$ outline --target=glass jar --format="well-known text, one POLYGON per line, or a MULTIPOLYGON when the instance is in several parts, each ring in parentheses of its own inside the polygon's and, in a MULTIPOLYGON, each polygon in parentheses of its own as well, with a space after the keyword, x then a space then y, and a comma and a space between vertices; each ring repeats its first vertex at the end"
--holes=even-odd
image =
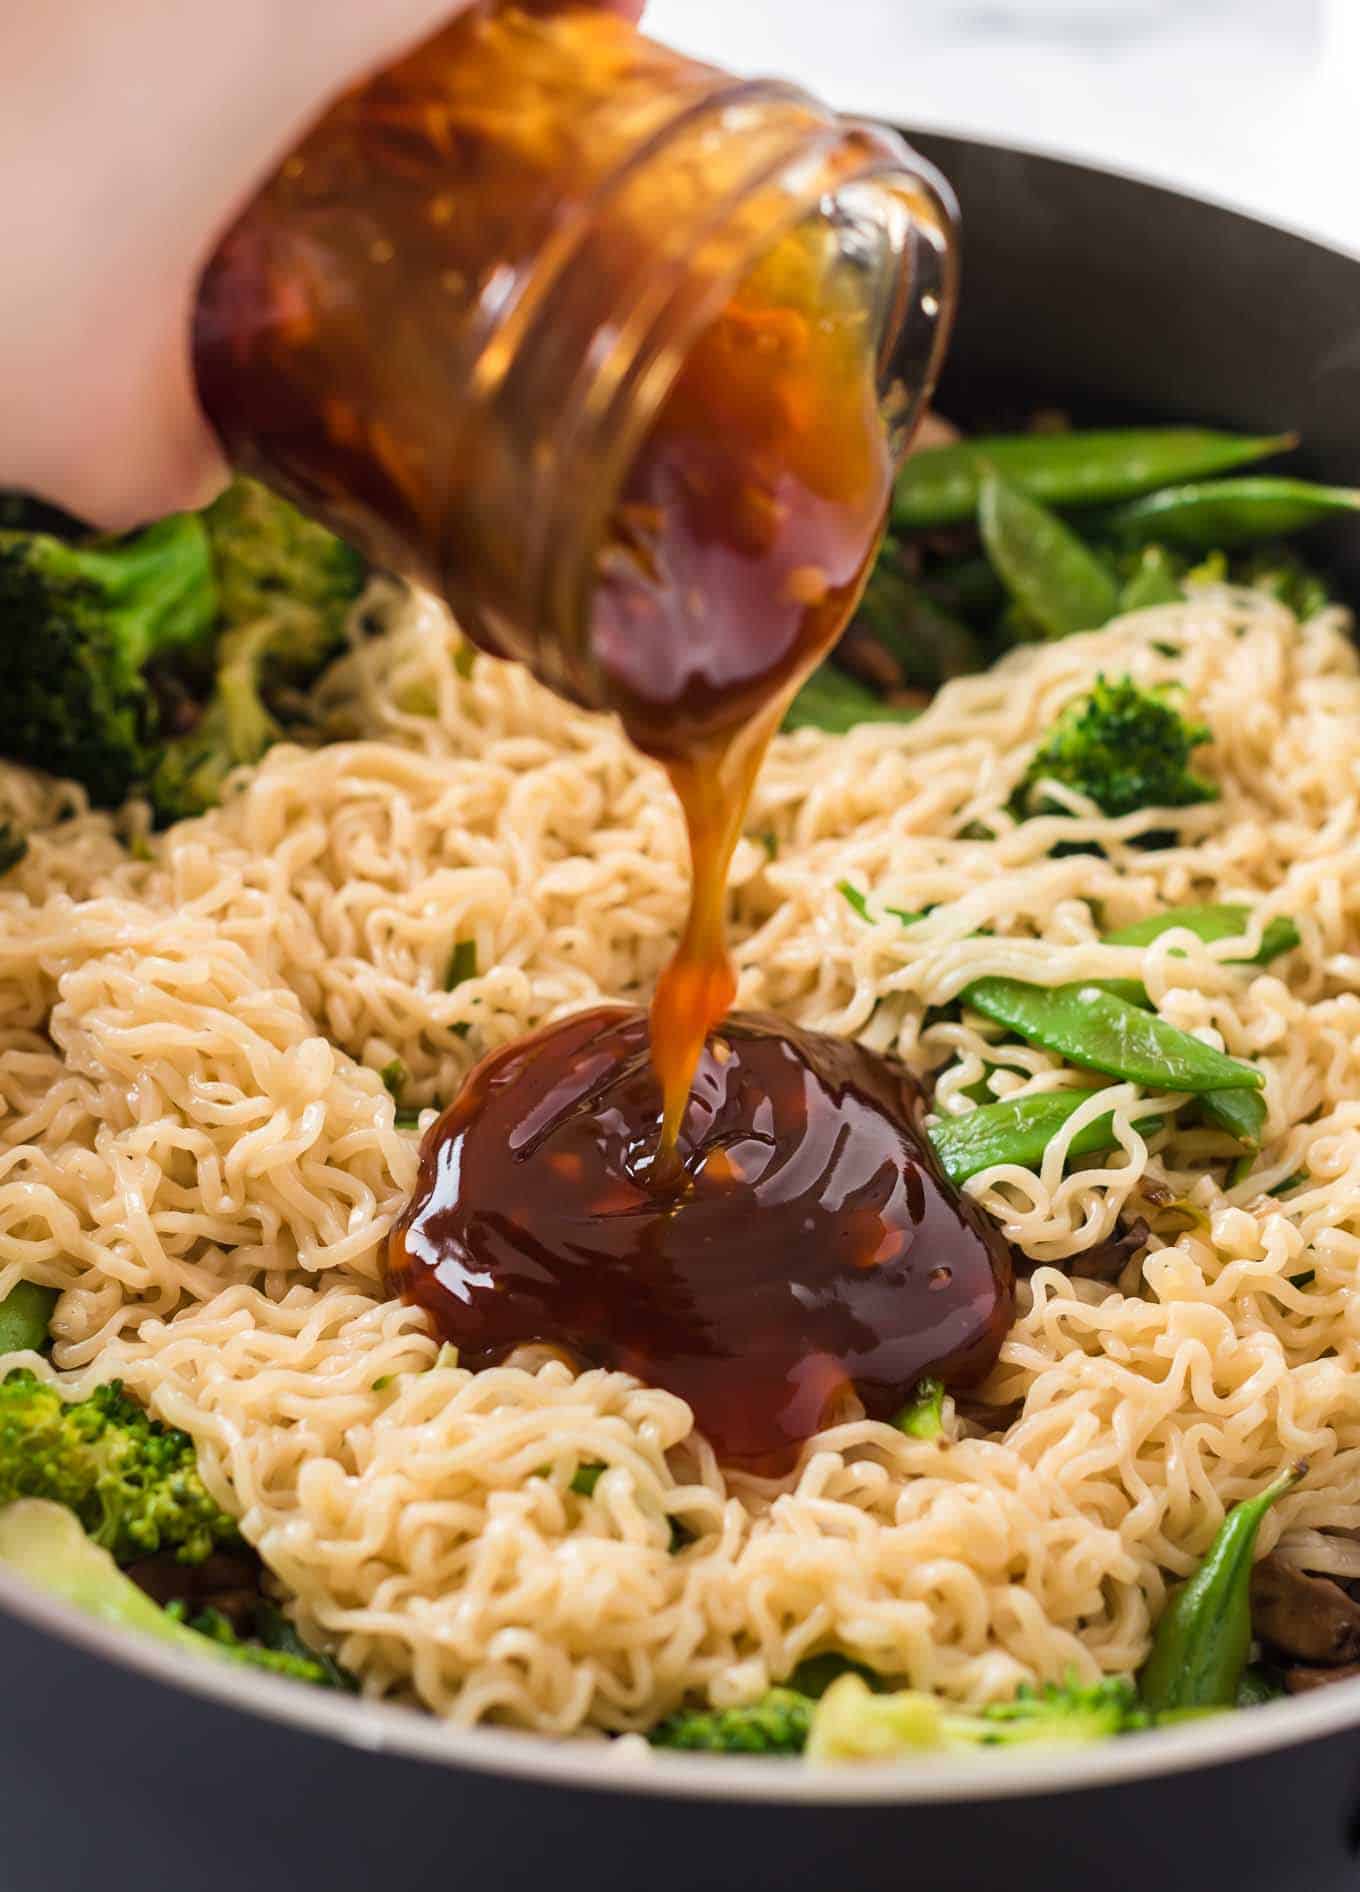
POLYGON ((954 303, 952 209, 947 186, 892 133, 844 120, 791 86, 738 80, 658 46, 609 13, 480 5, 332 107, 265 185, 220 245, 202 277, 195 327, 195 360, 203 402, 234 464, 278 487, 382 563, 443 595, 479 647, 523 662, 554 689, 590 707, 617 709, 642 747, 668 758, 735 727, 799 678, 843 624, 878 541, 896 461, 934 378, 954 303))

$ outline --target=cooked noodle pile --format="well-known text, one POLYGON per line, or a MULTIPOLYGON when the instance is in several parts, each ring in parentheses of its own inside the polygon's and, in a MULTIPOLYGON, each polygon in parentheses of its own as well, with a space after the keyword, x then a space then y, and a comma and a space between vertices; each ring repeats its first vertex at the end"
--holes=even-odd
MULTIPOLYGON (((977 975, 1142 977, 1164 1016, 1257 1063, 1267 1076, 1269 1135, 1251 1175, 1228 1188, 1231 1148, 1211 1129, 1168 1128, 1174 1102, 1107 1085, 1087 1114, 1114 1109, 1119 1148, 1064 1170, 1062 1138, 1039 1172, 993 1169, 970 1184, 1035 1265, 993 1379, 933 1443, 861 1420, 822 1435, 784 1486, 724 1478, 681 1401, 616 1374, 523 1364, 467 1374, 381 1288, 382 1240, 415 1177, 416 1132, 399 1128, 379 1071, 399 1058, 407 1106, 446 1100, 479 1052, 600 996, 643 998, 673 942, 687 891, 682 832, 668 789, 609 723, 563 707, 515 670, 463 659, 433 606, 395 605, 390 635, 357 648, 326 681, 331 747, 274 750, 221 811, 147 841, 135 823, 71 810, 70 793, 12 773, 4 784, 35 839, 0 897, 0 1294, 19 1276, 60 1287, 54 1366, 75 1391, 116 1374, 197 1441, 205 1475, 287 1591, 304 1632, 331 1645, 371 1692, 412 1699, 461 1723, 494 1718, 545 1731, 644 1728, 689 1692, 741 1700, 828 1645, 914 1683, 972 1701, 1008 1694, 1021 1678, 1131 1670, 1140 1660, 1168 1578, 1191 1568, 1229 1504, 1302 1455, 1309 1477, 1265 1522, 1315 1568, 1360 1569, 1360 1295, 1360 669, 1339 612, 1302 625, 1262 596, 1212 590, 952 684, 915 725, 782 738, 764 773, 734 874, 743 1002, 887 1048, 939 1073, 936 1109, 965 1110, 995 1028, 928 1017, 977 975), (1138 849, 1155 815, 1011 822, 1004 803, 1058 710, 1101 672, 1184 683, 1188 705, 1212 727, 1221 801, 1184 811, 1181 845, 1138 849), (1228 900, 1253 908, 1248 945, 1167 935, 1144 951, 1099 946, 1097 935, 1169 905, 1228 900), (1152 1224, 1151 1249, 1110 1281, 1079 1270, 1136 1216, 1152 1224), (1303 945, 1267 970, 1240 965, 1271 916, 1295 917, 1303 945), (860 916, 836 888, 846 878, 882 911, 932 908, 917 925, 860 916), (444 989, 456 942, 475 942, 478 975, 444 989), (580 1464, 608 1467, 588 1498, 569 1489, 580 1464), (1101 853, 1049 853, 1058 838, 1099 840, 1101 853)), ((1011 1044, 993 1089, 1092 1084, 1043 1053, 1011 1044)))

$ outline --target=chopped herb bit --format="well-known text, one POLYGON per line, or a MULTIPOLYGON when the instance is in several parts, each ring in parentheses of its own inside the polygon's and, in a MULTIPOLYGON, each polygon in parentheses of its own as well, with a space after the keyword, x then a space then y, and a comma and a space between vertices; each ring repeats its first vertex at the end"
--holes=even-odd
MULTIPOLYGON (((875 924, 875 918, 865 895, 846 879, 837 883, 837 890, 860 918, 868 924, 875 924)), ((904 926, 912 925, 926 916, 924 911, 915 911, 886 906, 883 910, 885 915, 896 919, 904 926)))
POLYGON ((577 1495, 588 1498, 592 1496, 601 1477, 606 1469, 605 1464, 596 1462, 583 1464, 578 1467, 570 1482, 570 1490, 577 1495))
POLYGON ((453 666, 456 673, 460 678, 467 679, 472 675, 476 660, 477 653, 475 648, 467 639, 462 639, 456 645, 453 654, 453 666))
POLYGON ((773 830, 766 830, 761 832, 757 838, 771 861, 777 858, 779 850, 779 844, 778 837, 773 830))
POLYGON ((697 1534, 677 1518, 671 1517, 669 1521, 670 1539, 668 1550, 673 1556, 697 1540, 697 1534))
POLYGON ((445 979, 445 990, 451 992, 464 983, 478 976, 478 960, 477 945, 475 939, 460 939, 453 947, 445 979))
POLYGON ((404 1062, 398 1057, 391 1060, 379 1072, 384 1087, 394 1099, 399 1099, 408 1082, 409 1074, 404 1062))
POLYGON ((394 1375, 388 1374, 380 1377, 372 1383, 371 1390, 375 1392, 382 1392, 388 1389, 393 1383, 394 1375))
POLYGON ((395 1114, 395 1124, 397 1128, 405 1130, 413 1130, 418 1129, 422 1110, 418 1108, 398 1108, 395 1114))
POLYGON ((842 880, 837 883, 837 890, 860 918, 867 923, 872 924, 873 919, 866 896, 847 880, 842 880))
POLYGON ((945 1390, 941 1382, 931 1377, 918 1383, 911 1400, 893 1419, 893 1425, 908 1437, 925 1440, 935 1440, 943 1435, 943 1402, 945 1390))
POLYGON ((1310 1269, 1287 1278, 1290 1285, 1301 1290, 1311 1286, 1316 1278, 1316 1270, 1310 1269))
POLYGON ((1308 1182, 1310 1176, 1305 1169, 1294 1173, 1277 1184, 1267 1192, 1273 1197, 1282 1197, 1295 1188, 1308 1182))

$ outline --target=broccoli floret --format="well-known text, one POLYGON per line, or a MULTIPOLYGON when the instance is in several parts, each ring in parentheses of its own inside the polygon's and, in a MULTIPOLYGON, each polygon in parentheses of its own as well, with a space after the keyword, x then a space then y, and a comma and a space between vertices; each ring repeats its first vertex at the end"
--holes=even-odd
POLYGON ((255 481, 237 480, 203 516, 210 540, 221 613, 214 688, 203 710, 188 732, 168 743, 151 780, 149 795, 162 822, 199 814, 218 803, 225 778, 236 767, 256 761, 286 732, 270 707, 280 691, 299 690, 311 681, 343 645, 346 615, 362 587, 367 569, 358 553, 255 481))
POLYGON ((354 1692, 357 1686, 352 1676, 327 1655, 309 1650, 281 1613, 262 1605, 256 1612, 257 1639, 241 1639, 226 1616, 211 1607, 189 1617, 182 1603, 169 1604, 163 1614, 214 1644, 219 1651, 236 1662, 310 1684, 354 1692))
POLYGON ((774 1688, 752 1705, 715 1710, 681 1708, 652 1729, 647 1739, 655 1746, 672 1749, 726 1753, 790 1755, 802 1752, 807 1741, 815 1704, 808 1696, 790 1688, 774 1688))
POLYGON ((94 1542, 123 1562, 167 1552, 184 1564, 201 1564, 217 1547, 239 1543, 237 1524, 209 1495, 198 1472, 193 1442, 185 1433, 162 1425, 124 1395, 118 1382, 99 1388, 85 1400, 66 1403, 54 1387, 19 1369, 0 1382, 0 1505, 22 1498, 49 1499, 70 1508, 94 1542))
POLYGON ((161 711, 149 673, 160 662, 208 650, 218 608, 209 535, 200 518, 183 514, 127 537, 76 545, 41 532, 0 532, 0 751, 17 760, 81 782, 96 805, 115 806, 152 770, 158 751, 161 711))
POLYGON ((1018 817, 1062 811, 1052 799, 1036 794, 1037 785, 1045 779, 1064 784, 1090 798, 1107 816, 1116 817, 1149 807, 1181 807, 1218 798, 1218 786, 1189 769, 1190 752, 1210 738, 1206 726, 1188 722, 1164 695, 1141 688, 1129 677, 1109 681, 1101 675, 1089 695, 1068 706, 1034 756, 1011 802, 1018 817))
POLYGON ((958 1709, 923 1691, 875 1694, 859 1676, 848 1674, 833 1684, 814 1709, 805 1750, 811 1761, 891 1761, 918 1752, 1029 1744, 1077 1746, 1150 1727, 1153 1719, 1138 1706, 1134 1685, 1120 1677, 1085 1685, 1073 1681, 1040 1689, 1022 1688, 1013 1700, 976 1711, 958 1709))
POLYGON ((222 613, 227 625, 245 626, 267 618, 274 628, 268 654, 270 678, 305 683, 340 648, 348 611, 362 589, 368 569, 355 550, 256 481, 239 479, 202 515, 211 541, 222 613))
MULTIPOLYGON (((280 699, 307 686, 342 645, 346 613, 362 587, 367 569, 357 553, 254 481, 238 480, 202 515, 180 515, 119 539, 80 539, 39 530, 0 530, 0 753, 82 783, 95 805, 116 806, 136 789, 147 789, 162 821, 200 813, 218 800, 223 779, 233 767, 257 760, 281 734, 280 699)), ((17 858, 22 838, 0 833, 0 873, 17 858)), ((15 503, 4 516, 30 523, 32 514, 15 503)))
POLYGON ((198 1657, 226 1660, 322 1686, 353 1688, 352 1680, 328 1658, 313 1654, 297 1641, 277 1647, 241 1640, 217 1611, 205 1611, 192 1623, 184 1622, 181 1608, 163 1609, 120 1570, 110 1553, 85 1534, 77 1517, 61 1504, 26 1497, 0 1510, 0 1563, 71 1605, 112 1626, 148 1635, 198 1657))

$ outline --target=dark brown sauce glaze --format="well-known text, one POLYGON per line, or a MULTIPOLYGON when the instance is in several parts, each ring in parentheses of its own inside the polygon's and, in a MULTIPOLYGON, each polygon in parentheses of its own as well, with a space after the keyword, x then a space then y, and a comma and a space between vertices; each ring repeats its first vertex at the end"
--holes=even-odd
POLYGON ((871 1417, 890 1418, 925 1373, 959 1386, 977 1382, 992 1365, 1012 1314, 1012 1262, 1007 1244, 984 1215, 943 1180, 919 1125, 923 1100, 906 1069, 851 1042, 797 1030, 769 1017, 735 1014, 704 1048, 679 1134, 680 1184, 659 1194, 650 1180, 662 1108, 643 1012, 612 1006, 576 1015, 491 1054, 470 1075, 456 1101, 426 1136, 416 1195, 390 1242, 390 1281, 475 1368, 498 1363, 522 1344, 548 1343, 576 1362, 619 1368, 684 1397, 723 1462, 764 1474, 788 1471, 805 1441, 860 1401, 871 1417))

